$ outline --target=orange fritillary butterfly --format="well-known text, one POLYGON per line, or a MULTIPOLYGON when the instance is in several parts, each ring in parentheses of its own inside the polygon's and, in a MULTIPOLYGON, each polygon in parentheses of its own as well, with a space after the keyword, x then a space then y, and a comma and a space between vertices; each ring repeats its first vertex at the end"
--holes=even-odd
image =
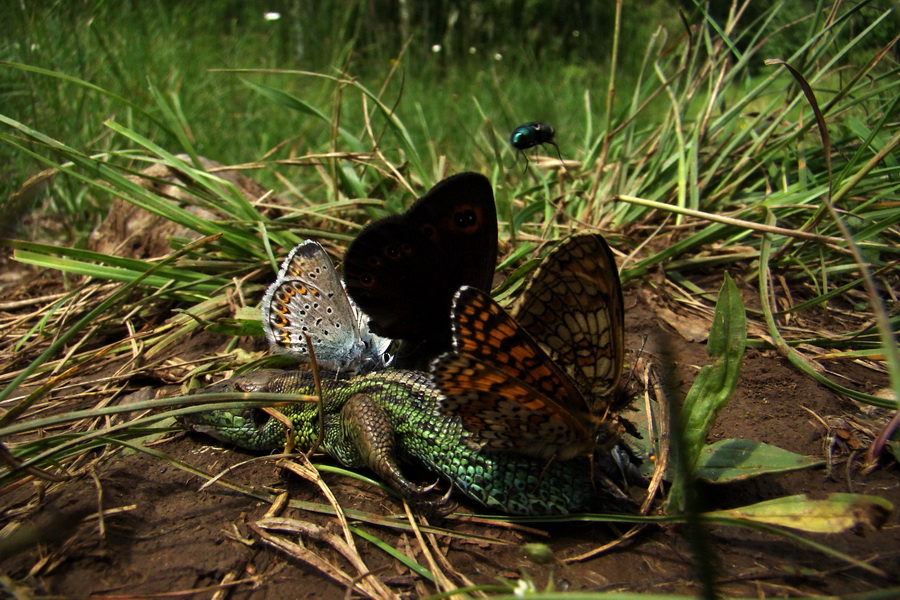
POLYGON ((540 344, 553 362, 562 367, 592 404, 594 410, 617 389, 624 361, 624 314, 622 292, 614 257, 603 237, 598 234, 584 234, 570 237, 560 244, 543 260, 526 289, 512 310, 513 317, 540 344))
POLYGON ((592 234, 569 237, 546 257, 515 310, 528 325, 518 323, 483 291, 465 287, 456 294, 452 312, 454 352, 443 355, 432 364, 432 377, 444 396, 440 402, 442 412, 459 416, 476 441, 488 447, 511 449, 544 459, 557 458, 565 461, 594 447, 608 404, 607 396, 616 388, 624 357, 622 296, 614 259, 602 236, 592 234))

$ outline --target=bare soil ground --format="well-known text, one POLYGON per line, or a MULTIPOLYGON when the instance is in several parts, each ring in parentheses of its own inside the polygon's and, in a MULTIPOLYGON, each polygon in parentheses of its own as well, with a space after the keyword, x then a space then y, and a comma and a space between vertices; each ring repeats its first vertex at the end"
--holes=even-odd
MULTIPOLYGON (((140 452, 120 452, 106 448, 91 456, 92 466, 69 480, 53 483, 31 477, 0 491, 0 516, 7 531, 34 531, 35 538, 1 561, 6 585, 28 597, 98 598, 153 597, 166 593, 185 598, 227 597, 234 599, 336 597, 348 591, 322 571, 262 542, 253 526, 272 505, 216 484, 200 490, 204 480, 163 459, 140 452)), ((591 522, 506 524, 468 518, 465 513, 482 511, 461 499, 460 511, 434 524, 460 535, 436 535, 430 541, 455 584, 490 584, 527 575, 542 589, 551 584, 562 590, 698 593, 692 551, 680 526, 648 527, 628 542, 588 560, 564 562, 618 538, 628 527, 591 522), (548 543, 556 560, 538 565, 524 556, 520 545, 533 542, 548 543)), ((889 575, 883 577, 776 536, 719 526, 709 531, 715 554, 715 572, 721 594, 746 597, 847 594, 900 584, 900 528, 891 520, 882 530, 807 537, 873 565, 889 575)), ((830 432, 821 421, 850 414, 862 419, 859 408, 800 374, 774 351, 747 351, 737 392, 714 429, 712 439, 743 438, 767 442, 803 455, 824 458, 830 432)), ((852 450, 864 451, 868 442, 864 432, 847 425, 839 439, 830 476, 822 469, 759 478, 727 486, 704 486, 701 495, 708 508, 727 508, 792 494, 824 495, 849 491, 879 495, 900 506, 900 470, 890 460, 869 476, 860 476, 852 450)), ((665 325, 665 302, 648 286, 632 283, 625 292, 628 347, 640 348, 642 335, 650 336, 644 354, 654 360, 663 331, 670 342, 684 393, 707 358, 705 344, 678 336, 686 327, 665 325)), ((195 434, 177 433, 152 448, 207 473, 217 473, 253 457, 195 434)), ((294 475, 285 475, 272 459, 253 461, 226 474, 223 479, 262 490, 285 491, 290 500, 328 505, 318 487, 294 475)), ((355 538, 366 569, 392 592, 405 597, 422 597, 436 592, 436 587, 370 542, 355 538)), ((342 507, 383 515, 403 514, 403 505, 377 488, 327 472, 323 476, 342 507)), ((122 402, 180 394, 180 388, 149 372, 132 376, 122 402)), ((411 533, 364 522, 358 527, 427 566, 420 542, 411 533)), ((828 366, 846 385, 870 389, 887 384, 884 375, 865 366, 846 362, 828 366)), ((7 261, 4 267, 30 279, 33 296, 62 290, 62 277, 7 261)), ((179 359, 190 362, 224 347, 224 338, 201 332, 180 348, 179 359)), ((306 535, 304 547, 354 577, 360 574, 328 542, 306 535)), ((286 506, 280 516, 316 524, 341 537, 333 516, 286 506)), ((76 397, 81 376, 85 387, 105 373, 79 374, 65 383, 70 391, 58 397, 76 397)), ((96 399, 80 399, 48 408, 54 412, 90 407, 96 399)), ((722 273, 709 273, 698 279, 706 289, 716 289, 722 273)), ((247 348, 262 350, 262 340, 248 340, 247 348)), ((121 367, 121 362, 107 364, 106 373, 121 367)), ((19 309, 5 308, 8 317, 19 309)))

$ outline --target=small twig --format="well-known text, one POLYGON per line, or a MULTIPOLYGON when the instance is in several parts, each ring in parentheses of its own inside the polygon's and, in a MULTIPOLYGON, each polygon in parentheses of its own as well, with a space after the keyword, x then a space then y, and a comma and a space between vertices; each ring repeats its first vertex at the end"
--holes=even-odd
POLYGON ((659 409, 659 419, 658 430, 655 426, 648 434, 655 443, 657 449, 656 466, 644 501, 641 508, 641 514, 648 514, 653 500, 661 487, 669 465, 669 454, 670 450, 668 424, 670 420, 669 416, 670 408, 667 401, 667 397, 662 390, 659 378, 656 374, 651 372, 652 366, 648 364, 644 374, 644 378, 646 411, 651 425, 653 425, 649 391, 653 390, 659 409))
POLYGON ((395 594, 383 583, 372 575, 377 572, 368 568, 360 556, 355 546, 317 525, 299 520, 274 518, 257 521, 249 525, 264 541, 284 550, 299 559, 309 562, 350 589, 355 589, 373 598, 396 598, 395 594), (298 544, 292 543, 267 533, 270 528, 310 538, 328 544, 349 562, 358 573, 358 577, 351 577, 332 564, 327 562, 312 551, 298 544))
POLYGON ((70 294, 67 292, 62 292, 64 293, 53 294, 44 296, 12 301, 6 301, 0 302, 0 311, 8 311, 35 305, 40 305, 42 306, 50 302, 64 297, 70 294))
POLYGON ((325 483, 320 474, 304 455, 300 455, 303 463, 299 464, 293 460, 283 459, 278 462, 277 466, 285 469, 316 485, 322 492, 334 510, 336 516, 344 534, 345 539, 348 545, 355 548, 353 544, 353 538, 345 514, 336 497, 331 490, 325 483))
POLYGON ((105 539, 105 534, 106 532, 103 505, 103 490, 101 482, 97 474, 95 469, 92 465, 89 471, 96 488, 97 512, 99 533, 101 539, 105 539))
POLYGON ((616 539, 608 543, 593 549, 580 555, 564 559, 561 562, 568 564, 576 562, 581 562, 595 557, 619 546, 629 541, 646 528, 647 525, 634 525, 630 530, 616 539))
MULTIPOLYGON (((36 478, 54 482, 60 482, 68 480, 70 477, 66 475, 59 475, 46 471, 34 466, 29 466, 21 467, 21 461, 10 452, 2 442, 0 442, 0 462, 6 463, 10 468, 10 472, 21 469, 26 473, 36 478)), ((4 489, 0 489, 0 493, 9 489, 9 488, 4 489)))
POLYGON ((237 463, 223 470, 216 475, 210 478, 202 485, 198 489, 198 491, 202 491, 217 482, 225 476, 243 466, 251 463, 276 459, 286 458, 294 455, 278 454, 273 455, 259 456, 237 463))
MULTIPOLYGON (((265 544, 280 550, 295 558, 311 566, 340 585, 353 585, 353 578, 319 556, 319 555, 299 544, 293 543, 269 533, 263 527, 261 523, 271 524, 272 520, 247 523, 247 525, 265 544)), ((360 593, 368 597, 374 597, 362 587, 361 583, 354 586, 360 593)))
POLYGON ((303 335, 307 346, 313 378, 317 402, 318 428, 318 434, 317 438, 308 451, 305 456, 308 461, 324 440, 325 435, 324 412, 324 404, 322 388, 314 346, 308 334, 304 332, 303 335))
POLYGON ((282 452, 287 455, 292 454, 295 447, 297 437, 296 430, 292 421, 289 417, 285 415, 276 408, 272 407, 262 407, 262 411, 278 421, 285 427, 285 444, 282 452))
POLYGON ((431 572, 434 578, 434 582, 440 590, 447 591, 454 589, 455 587, 443 571, 439 569, 432 553, 425 541, 424 537, 412 512, 408 504, 404 499, 403 504, 407 519, 418 542, 420 548, 431 572))

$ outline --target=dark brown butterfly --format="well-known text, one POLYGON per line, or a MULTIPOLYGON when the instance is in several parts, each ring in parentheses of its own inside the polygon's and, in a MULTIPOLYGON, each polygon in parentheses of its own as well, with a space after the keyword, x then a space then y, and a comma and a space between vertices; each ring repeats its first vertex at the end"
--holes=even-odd
POLYGON ((461 173, 441 181, 402 215, 388 217, 367 225, 350 246, 344 259, 344 274, 347 291, 359 307, 370 318, 369 329, 381 336, 417 343, 425 342, 432 354, 450 346, 450 312, 453 295, 463 285, 490 291, 496 261, 498 228, 492 188, 486 177, 476 173, 461 173))

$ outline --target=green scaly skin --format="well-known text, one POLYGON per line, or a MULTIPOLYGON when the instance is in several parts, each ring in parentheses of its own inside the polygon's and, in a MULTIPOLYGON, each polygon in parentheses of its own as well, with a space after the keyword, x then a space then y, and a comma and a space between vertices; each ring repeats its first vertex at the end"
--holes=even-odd
MULTIPOLYGON (((348 378, 336 378, 333 374, 321 373, 324 411, 324 437, 321 449, 348 467, 368 467, 421 510, 439 510, 448 500, 433 493, 432 486, 419 486, 403 476, 399 463, 419 463, 430 471, 451 481, 454 488, 485 506, 511 514, 534 515, 565 514, 590 510, 631 510, 634 504, 611 484, 600 485, 591 475, 589 461, 580 459, 549 464, 516 453, 479 448, 456 418, 441 414, 437 406, 438 393, 425 373, 392 369, 348 378)), ((196 414, 184 419, 188 427, 252 451, 275 451, 285 447, 285 425, 260 409, 218 410, 196 414)), ((205 388, 199 393, 248 392, 315 394, 311 373, 304 371, 262 370, 234 377, 205 388)), ((292 421, 297 449, 308 449, 314 444, 320 433, 318 406, 312 403, 299 403, 277 408, 292 421)))

